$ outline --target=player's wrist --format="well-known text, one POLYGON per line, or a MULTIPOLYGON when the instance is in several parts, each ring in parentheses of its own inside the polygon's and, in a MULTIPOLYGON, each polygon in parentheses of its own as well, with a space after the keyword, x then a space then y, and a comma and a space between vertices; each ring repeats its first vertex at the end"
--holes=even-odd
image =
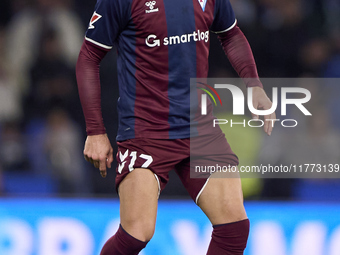
POLYGON ((249 88, 249 87, 256 88, 262 88, 263 90, 263 85, 261 81, 257 78, 247 78, 246 80, 245 78, 246 87, 249 88))
POLYGON ((99 137, 108 137, 106 132, 105 134, 104 132, 104 134, 89 135, 86 136, 89 137, 94 138, 99 137))
POLYGON ((107 134, 106 133, 106 129, 103 127, 104 128, 99 128, 91 129, 87 128, 86 130, 87 136, 103 135, 107 134))

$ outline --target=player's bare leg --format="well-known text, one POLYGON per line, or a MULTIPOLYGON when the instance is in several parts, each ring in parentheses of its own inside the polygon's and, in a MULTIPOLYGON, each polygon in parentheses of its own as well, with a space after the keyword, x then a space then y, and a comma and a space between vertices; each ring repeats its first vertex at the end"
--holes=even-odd
POLYGON ((247 216, 243 204, 243 195, 241 185, 241 180, 238 178, 218 178, 213 174, 203 191, 198 200, 198 204, 199 206, 207 216, 213 225, 223 224, 243 220, 247 218, 247 216))
POLYGON ((116 234, 107 241, 102 250, 101 255, 131 255, 138 254, 140 250, 144 248, 147 243, 152 237, 154 233, 157 213, 158 193, 158 183, 153 173, 149 170, 140 168, 134 170, 126 176, 119 186, 120 208, 120 215, 121 225, 116 234))
POLYGON ((213 175, 209 180, 198 200, 198 204, 203 211, 207 216, 213 225, 214 228, 210 245, 207 254, 222 255, 222 254, 229 255, 242 255, 245 248, 249 231, 249 223, 243 204, 243 196, 241 186, 241 182, 239 178, 217 178, 213 175))
POLYGON ((141 169, 136 169, 126 176, 119 186, 120 208, 120 217, 122 226, 129 234, 142 241, 149 241, 152 237, 154 233, 157 213, 158 193, 158 184, 154 175, 150 170, 139 168, 141 169))

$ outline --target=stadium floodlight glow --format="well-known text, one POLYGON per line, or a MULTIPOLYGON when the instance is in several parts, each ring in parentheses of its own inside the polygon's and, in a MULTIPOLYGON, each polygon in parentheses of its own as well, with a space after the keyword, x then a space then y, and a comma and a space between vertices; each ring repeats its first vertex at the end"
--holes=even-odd
MULTIPOLYGON (((282 87, 281 90, 281 115, 286 116, 287 112, 286 109, 288 104, 295 105, 304 115, 309 116, 313 115, 302 105, 310 101, 311 97, 310 91, 304 88, 294 87, 282 87), (287 93, 298 93, 303 94, 306 96, 303 98, 287 99, 287 93)), ((215 84, 213 88, 220 89, 227 89, 231 92, 233 99, 233 115, 244 115, 245 113, 244 108, 245 98, 243 93, 241 89, 235 85, 227 84, 215 84)), ((249 86, 247 98, 248 108, 250 112, 256 115, 262 116, 272 114, 277 109, 278 101, 278 88, 273 86, 272 95, 272 105, 270 109, 264 110, 259 110, 254 108, 253 103, 253 88, 249 86)), ((206 94, 201 94, 201 114, 206 116, 207 112, 207 98, 206 94)))

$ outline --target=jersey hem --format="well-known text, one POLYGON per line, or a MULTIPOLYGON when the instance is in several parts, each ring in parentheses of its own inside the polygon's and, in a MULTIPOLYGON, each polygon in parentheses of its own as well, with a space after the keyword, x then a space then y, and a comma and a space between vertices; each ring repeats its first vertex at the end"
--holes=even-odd
POLYGON ((185 134, 181 135, 176 135, 176 137, 172 137, 168 135, 167 136, 163 135, 157 136, 152 136, 145 135, 147 136, 142 136, 126 135, 128 136, 117 135, 116 140, 117 142, 121 142, 129 139, 142 138, 153 139, 170 140, 182 139, 186 139, 191 137, 190 134, 185 134))
POLYGON ((232 29, 236 26, 237 22, 237 19, 235 19, 235 22, 228 28, 224 30, 220 31, 210 31, 217 34, 226 32, 232 29))
POLYGON ((112 46, 108 46, 98 42, 94 41, 94 40, 87 37, 85 37, 85 41, 86 40, 100 47, 108 50, 112 49, 112 46))

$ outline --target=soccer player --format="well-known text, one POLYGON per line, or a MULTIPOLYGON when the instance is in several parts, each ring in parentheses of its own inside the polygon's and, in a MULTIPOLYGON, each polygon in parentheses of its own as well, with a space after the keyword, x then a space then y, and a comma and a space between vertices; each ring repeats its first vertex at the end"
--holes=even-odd
MULTIPOLYGON (((127 255, 138 254, 152 237, 155 229, 158 196, 167 183, 169 171, 174 168, 192 198, 208 217, 214 227, 207 255, 241 255, 246 246, 249 230, 249 223, 243 204, 240 178, 190 178, 190 78, 208 76, 209 31, 217 33, 227 56, 234 68, 249 87, 253 87, 253 103, 255 108, 270 109, 271 103, 263 90, 249 44, 237 25, 234 13, 228 0, 98 0, 81 49, 77 65, 77 77, 79 93, 86 122, 87 134, 84 150, 84 157, 98 169, 104 178, 113 160, 113 150, 106 133, 101 114, 99 64, 109 50, 116 45, 118 52, 118 81, 120 97, 118 101, 119 127, 116 139, 118 145, 116 186, 120 200, 120 226, 115 235, 108 240, 102 249, 101 255, 127 255)), ((238 166, 238 159, 231 149, 219 127, 213 131, 199 130, 199 135, 205 139, 200 145, 206 153, 211 151, 212 158, 232 166, 238 166)), ((272 131, 272 127, 267 120, 264 129, 269 136, 272 131)), ((197 148, 197 158, 202 158, 200 148, 197 148)), ((275 119, 275 112, 264 119, 275 119)), ((209 109, 209 116, 213 115, 209 109)))

